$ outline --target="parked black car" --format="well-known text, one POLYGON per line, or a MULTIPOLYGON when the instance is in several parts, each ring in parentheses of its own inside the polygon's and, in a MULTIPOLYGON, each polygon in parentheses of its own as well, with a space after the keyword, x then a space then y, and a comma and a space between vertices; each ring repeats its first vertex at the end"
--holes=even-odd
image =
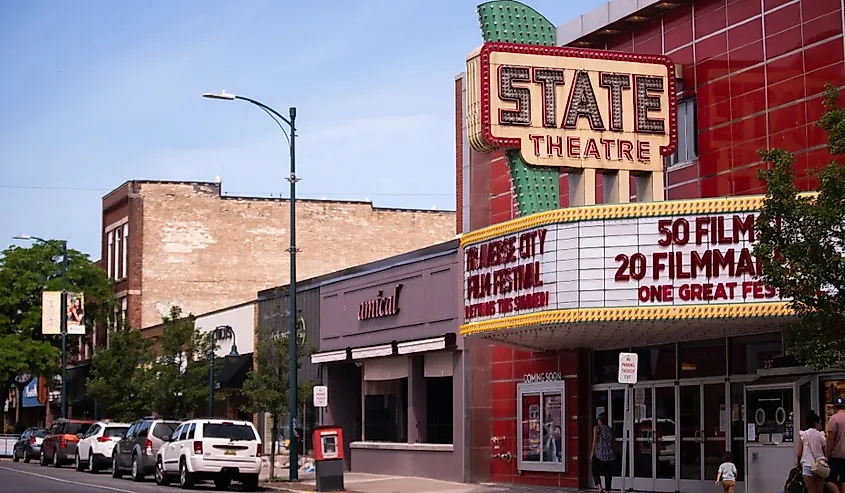
POLYGON ((13 446, 13 461, 16 462, 22 460, 27 463, 32 459, 38 459, 40 455, 42 442, 48 431, 43 428, 27 428, 20 438, 13 446))

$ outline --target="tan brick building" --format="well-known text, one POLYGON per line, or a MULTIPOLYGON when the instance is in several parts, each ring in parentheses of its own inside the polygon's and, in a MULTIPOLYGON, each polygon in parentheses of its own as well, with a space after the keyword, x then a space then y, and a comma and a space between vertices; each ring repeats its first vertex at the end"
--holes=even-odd
MULTIPOLYGON (((192 313, 199 314, 254 299, 258 290, 289 283, 289 201, 285 199, 225 196, 221 192, 221 184, 212 182, 134 181, 125 183, 103 197, 102 264, 114 281, 118 301, 117 316, 140 328, 156 325, 174 304, 192 313)), ((376 208, 369 202, 314 200, 297 200, 297 278, 305 279, 417 249, 454 238, 456 234, 455 212, 376 208)))

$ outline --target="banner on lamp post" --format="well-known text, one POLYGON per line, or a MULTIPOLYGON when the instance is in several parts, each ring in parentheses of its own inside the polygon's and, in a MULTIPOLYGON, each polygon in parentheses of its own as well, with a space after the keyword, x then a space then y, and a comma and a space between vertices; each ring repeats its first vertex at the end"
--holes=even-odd
POLYGON ((42 292, 42 335, 59 335, 61 332, 60 324, 61 308, 61 292, 49 291, 42 292))
POLYGON ((86 335, 85 324, 84 299, 84 293, 67 293, 67 311, 65 316, 67 317, 67 331, 69 335, 86 335))
POLYGON ((61 334, 61 316, 66 317, 67 331, 68 335, 82 335, 86 334, 85 327, 84 298, 84 293, 67 293, 67 308, 64 314, 61 313, 61 292, 55 291, 46 291, 42 293, 42 335, 57 335, 61 334))

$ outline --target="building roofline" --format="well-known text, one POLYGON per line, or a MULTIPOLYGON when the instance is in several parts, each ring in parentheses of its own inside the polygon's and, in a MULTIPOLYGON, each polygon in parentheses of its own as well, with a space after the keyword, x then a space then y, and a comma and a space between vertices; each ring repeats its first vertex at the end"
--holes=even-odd
MULTIPOLYGON (((556 45, 561 46, 567 45, 625 18, 660 3, 665 3, 660 0, 612 0, 600 6, 556 27, 556 45)), ((684 3, 686 0, 674 0, 666 3, 684 3)))
MULTIPOLYGON (((382 271, 458 252, 460 242, 459 238, 448 241, 368 263, 350 267, 341 270, 304 280, 297 280, 297 293, 349 279, 382 271)), ((289 283, 259 291, 257 297, 258 301, 263 301, 280 297, 288 292, 289 283)))
MULTIPOLYGON (((219 198, 225 200, 268 201, 285 202, 291 199, 283 197, 269 197, 234 195, 227 195, 222 192, 222 182, 196 181, 164 180, 140 180, 139 179, 126 181, 103 196, 103 201, 127 185, 138 184, 171 185, 212 186, 218 188, 219 198)), ((446 209, 433 209, 390 207, 375 206, 372 201, 362 200, 324 199, 305 198, 297 197, 297 202, 355 205, 370 205, 373 211, 390 212, 437 213, 456 213, 456 210, 446 209)))

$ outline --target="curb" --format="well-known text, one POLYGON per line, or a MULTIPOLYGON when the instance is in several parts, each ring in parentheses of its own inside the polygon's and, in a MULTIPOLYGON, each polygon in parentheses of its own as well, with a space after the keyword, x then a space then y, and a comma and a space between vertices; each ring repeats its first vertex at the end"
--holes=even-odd
MULTIPOLYGON (((304 489, 296 489, 289 487, 284 486, 283 487, 284 483, 276 483, 262 482, 261 485, 265 490, 274 491, 281 491, 289 493, 318 493, 314 490, 304 489)), ((343 491, 346 493, 360 493, 352 490, 345 489, 343 491)))

